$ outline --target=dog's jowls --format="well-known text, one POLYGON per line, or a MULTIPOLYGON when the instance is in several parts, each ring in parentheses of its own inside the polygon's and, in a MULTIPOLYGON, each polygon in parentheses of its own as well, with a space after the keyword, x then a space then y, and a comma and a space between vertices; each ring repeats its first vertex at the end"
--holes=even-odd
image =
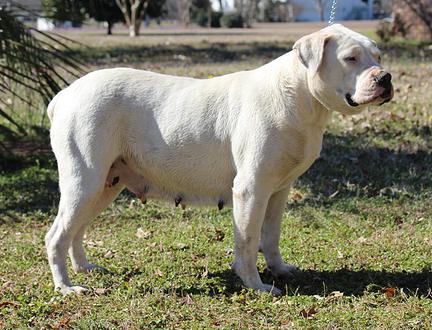
POLYGON ((307 170, 320 153, 324 129, 333 111, 348 114, 358 113, 368 105, 378 105, 389 101, 393 95, 390 75, 381 68, 379 51, 373 41, 339 25, 333 25, 296 41, 294 50, 255 70, 240 72, 210 79, 195 79, 171 76, 126 68, 100 70, 86 75, 58 94, 49 105, 48 112, 51 122, 51 142, 58 164, 61 197, 58 214, 46 237, 46 247, 55 287, 64 294, 85 291, 84 287, 71 285, 66 266, 66 255, 68 251, 75 271, 83 273, 99 266, 88 263, 82 244, 86 226, 126 187, 144 202, 149 198, 163 199, 179 205, 203 204, 221 208, 225 205, 233 205, 235 259, 232 267, 247 287, 279 294, 280 290, 261 281, 256 265, 259 247, 264 254, 268 267, 275 276, 288 276, 297 268, 283 262, 279 249, 281 219, 290 186, 294 180, 307 170))

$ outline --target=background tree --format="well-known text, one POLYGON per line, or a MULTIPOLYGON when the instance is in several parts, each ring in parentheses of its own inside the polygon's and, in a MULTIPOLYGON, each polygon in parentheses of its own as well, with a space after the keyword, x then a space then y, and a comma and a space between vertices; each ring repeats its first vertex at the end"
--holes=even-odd
POLYGON ((163 8, 166 0, 116 0, 116 2, 123 14, 124 20, 129 28, 129 36, 133 37, 138 36, 141 24, 143 19, 148 13, 150 17, 161 17, 159 16, 154 16, 158 13, 162 14, 164 12, 163 8))
POLYGON ((405 17, 407 22, 410 25, 409 29, 414 30, 416 29, 421 30, 425 30, 427 39, 432 40, 432 0, 397 0, 396 5, 400 5, 408 9, 408 13, 405 17))
POLYGON ((253 22, 254 21, 256 17, 257 11, 258 0, 235 0, 234 3, 236 9, 242 18, 243 23, 244 27, 251 27, 253 22))
MULTIPOLYGON (((326 0, 315 0, 315 7, 320 17, 320 21, 324 21, 324 14, 328 1, 326 0)), ((369 0, 371 1, 373 0, 369 0)))
POLYGON ((74 27, 81 26, 86 17, 86 10, 82 1, 80 0, 42 0, 42 5, 44 12, 45 16, 59 22, 63 22, 70 21, 74 27))
POLYGON ((432 0, 386 0, 383 7, 384 11, 390 5, 392 9, 392 16, 395 18, 391 21, 382 21, 377 28, 377 34, 383 41, 387 41, 396 36, 413 39, 428 41, 432 41, 432 0))
POLYGON ((107 34, 110 35, 112 34, 112 28, 115 23, 122 21, 124 22, 124 17, 122 13, 115 0, 85 0, 84 3, 86 10, 90 17, 94 19, 99 22, 107 22, 107 34))

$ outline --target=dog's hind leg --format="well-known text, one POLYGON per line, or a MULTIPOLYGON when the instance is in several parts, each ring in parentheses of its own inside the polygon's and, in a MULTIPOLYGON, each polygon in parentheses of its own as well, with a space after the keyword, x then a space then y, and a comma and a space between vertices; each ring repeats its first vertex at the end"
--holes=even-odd
POLYGON ((261 233, 260 250, 263 252, 268 268, 275 277, 284 277, 292 275, 297 272, 297 268, 292 265, 284 263, 281 256, 279 248, 280 232, 282 217, 286 204, 289 189, 285 189, 273 194, 270 198, 267 207, 261 233))
POLYGON ((77 273, 83 273, 91 271, 93 269, 98 269, 106 272, 108 270, 98 265, 89 263, 86 256, 83 246, 83 239, 86 230, 91 220, 101 213, 118 195, 123 189, 125 185, 120 184, 110 187, 105 187, 101 195, 96 203, 93 214, 89 214, 89 218, 88 221, 84 221, 76 234, 73 238, 70 245, 69 250, 69 255, 71 259, 73 269, 77 273))
POLYGON ((45 239, 49 264, 52 272, 55 288, 60 290, 64 295, 73 292, 80 293, 86 290, 80 286, 73 286, 70 282, 67 271, 66 264, 66 257, 68 248, 70 247, 73 239, 79 232, 82 226, 90 221, 96 214, 96 206, 104 190, 104 171, 98 171, 82 166, 79 172, 69 172, 69 165, 61 167, 59 162, 60 184, 61 197, 59 205, 59 211, 52 227, 47 234, 45 239))

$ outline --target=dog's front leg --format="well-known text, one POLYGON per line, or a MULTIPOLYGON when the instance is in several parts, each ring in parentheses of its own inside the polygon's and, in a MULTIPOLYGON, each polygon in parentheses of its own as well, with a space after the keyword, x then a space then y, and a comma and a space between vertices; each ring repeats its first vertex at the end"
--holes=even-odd
POLYGON ((270 198, 267 207, 261 233, 260 250, 263 252, 268 268, 275 277, 287 277, 292 275, 298 271, 296 267, 290 264, 284 263, 279 250, 280 232, 282 217, 286 204, 289 188, 288 188, 273 194, 270 198))
POLYGON ((270 194, 266 189, 258 184, 254 179, 250 179, 246 177, 237 176, 234 181, 233 194, 234 231, 235 247, 235 260, 232 267, 236 273, 242 280, 245 286, 255 289, 272 293, 276 295, 282 294, 280 290, 271 285, 265 284, 261 281, 256 265, 261 227, 264 219, 265 212, 270 194))

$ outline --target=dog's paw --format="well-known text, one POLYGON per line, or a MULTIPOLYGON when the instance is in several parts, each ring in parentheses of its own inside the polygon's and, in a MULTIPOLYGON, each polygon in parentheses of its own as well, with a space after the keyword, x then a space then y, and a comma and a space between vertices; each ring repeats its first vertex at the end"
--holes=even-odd
POLYGON ((88 273, 94 270, 95 270, 102 273, 109 273, 111 272, 107 269, 103 267, 96 264, 90 264, 79 266, 74 267, 75 274, 76 273, 88 273))
POLYGON ((294 276, 300 272, 300 271, 296 266, 289 264, 285 263, 281 263, 280 265, 268 267, 274 277, 285 279, 290 278, 294 276))
POLYGON ((260 287, 256 288, 256 289, 260 291, 267 292, 275 296, 279 296, 282 295, 282 291, 276 287, 272 285, 264 284, 263 283, 260 287))
POLYGON ((82 286, 62 286, 55 289, 58 291, 64 296, 66 296, 72 294, 80 295, 85 294, 90 292, 90 290, 89 289, 82 286))

